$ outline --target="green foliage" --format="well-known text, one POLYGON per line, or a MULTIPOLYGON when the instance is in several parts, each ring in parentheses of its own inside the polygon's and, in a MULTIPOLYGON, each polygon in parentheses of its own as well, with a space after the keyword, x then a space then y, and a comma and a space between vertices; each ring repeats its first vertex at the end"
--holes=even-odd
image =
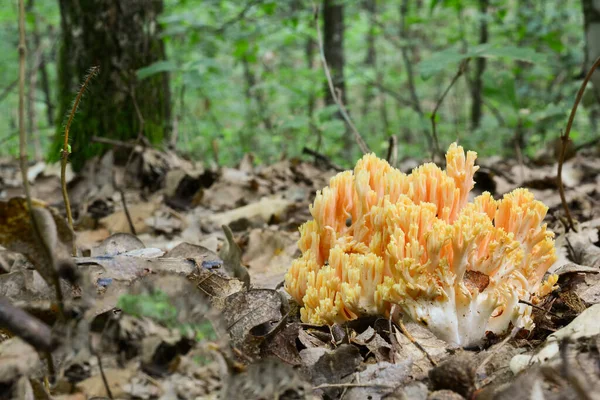
POLYGON ((427 79, 439 72, 452 67, 456 70, 458 62, 468 58, 504 58, 512 60, 520 60, 532 63, 542 63, 546 62, 546 58, 543 54, 537 53, 534 49, 525 47, 507 46, 495 47, 490 43, 473 46, 466 52, 462 51, 456 48, 452 48, 438 53, 423 61, 419 65, 420 72, 423 78, 427 79))
MULTIPOLYGON (((515 132, 520 131, 529 154, 557 135, 564 126, 580 82, 576 79, 583 63, 583 17, 580 3, 489 1, 489 13, 481 14, 477 0, 433 0, 409 1, 406 15, 400 15, 402 0, 378 1, 374 16, 359 2, 343 1, 345 17, 344 47, 347 108, 367 144, 380 155, 386 154, 389 134, 399 136, 399 156, 426 156, 429 152, 425 134, 431 131, 429 116, 463 59, 472 58, 466 73, 456 82, 439 110, 436 120, 437 132, 443 147, 457 138, 483 155, 513 153, 515 132), (483 117, 478 129, 471 129, 471 91, 477 58, 485 58, 487 64, 483 76, 483 117), (422 115, 413 104, 407 68, 401 49, 405 48, 412 67, 415 90, 422 115), (489 43, 479 44, 480 23, 488 23, 489 43), (375 63, 366 62, 371 34, 376 54, 375 63), (405 36, 399 35, 401 20, 405 20, 405 36)), ((160 19, 160 34, 166 44, 167 58, 136 70, 138 80, 151 80, 168 71, 171 81, 172 118, 176 120, 179 150, 199 160, 211 161, 214 141, 219 147, 219 159, 226 164, 234 164, 249 150, 262 162, 272 162, 283 156, 299 156, 305 146, 325 154, 341 165, 350 166, 354 160, 345 159, 344 137, 347 133, 335 107, 324 105, 325 81, 317 50, 312 1, 239 0, 164 0, 165 10, 160 19)), ((16 7, 5 7, 0 14, 0 48, 5 56, 0 61, 0 91, 14 80, 17 65, 16 38, 16 7)), ((60 19, 57 3, 35 1, 42 38, 52 26, 55 37, 60 19)), ((596 134, 588 114, 600 106, 590 100, 579 110, 575 124, 581 142, 596 134)), ((45 146, 52 129, 42 117, 47 107, 43 102, 36 102, 38 130, 45 146)), ((1 113, 0 121, 7 136, 16 130, 15 113, 1 113)), ((102 123, 88 117, 84 109, 76 120, 84 121, 88 130, 100 134, 102 123)), ((53 57, 48 57, 52 94, 56 98, 57 74, 53 57)), ((146 119, 145 132, 159 143, 162 139, 159 127, 146 119)), ((73 140, 73 151, 88 156, 99 149, 78 142, 73 140)), ((4 99, 3 109, 17 109, 16 91, 4 99)), ((18 140, 8 140, 0 151, 16 153, 18 140)), ((114 130, 115 138, 128 138, 129 124, 114 130)), ((54 54, 52 43, 46 43, 45 55, 54 54)), ((356 145, 350 154, 355 158, 360 154, 356 145)), ((39 85, 35 97, 44 98, 39 85)), ((33 22, 28 18, 29 33, 33 22)))
POLYGON ((171 302, 167 294, 159 290, 155 290, 148 294, 143 294, 133 295, 129 294, 121 296, 118 301, 117 306, 122 312, 139 318, 144 317, 149 318, 166 327, 179 329, 184 334, 193 333, 196 340, 200 341, 207 340, 216 340, 217 336, 212 323, 208 320, 197 323, 182 322, 178 320, 178 310, 171 302))

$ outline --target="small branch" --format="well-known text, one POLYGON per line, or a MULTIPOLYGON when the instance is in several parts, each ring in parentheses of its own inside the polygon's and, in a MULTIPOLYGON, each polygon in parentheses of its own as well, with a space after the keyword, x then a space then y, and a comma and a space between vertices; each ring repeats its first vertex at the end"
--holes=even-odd
MULTIPOLYGON (((65 204, 67 218, 69 226, 74 233, 72 214, 67 190, 66 177, 66 170, 68 159, 70 153, 69 138, 69 130, 75 114, 82 97, 92 78, 97 75, 99 71, 99 67, 91 67, 75 99, 67 122, 65 126, 63 148, 61 154, 61 183, 63 199, 65 204)), ((76 241, 73 240, 72 256, 77 257, 77 252, 76 241)))
POLYGON ((103 365, 102 363, 100 354, 96 353, 95 353, 98 363, 98 365, 101 376, 107 395, 110 399, 114 399, 113 395, 110 388, 106 375, 104 371, 103 365))
MULTIPOLYGON (((24 190, 34 238, 40 246, 43 252, 43 256, 52 264, 54 259, 52 252, 48 244, 42 235, 40 227, 34 213, 28 178, 28 167, 27 136, 25 130, 25 119, 24 115, 25 101, 25 68, 27 51, 26 47, 25 32, 25 17, 24 0, 19 0, 19 44, 18 48, 19 60, 19 106, 18 111, 20 166, 22 177, 24 190)), ((51 268, 52 274, 51 280, 48 284, 54 286, 58 309, 58 318, 61 322, 65 320, 64 307, 64 299, 58 274, 55 268, 51 268)))
MULTIPOLYGON (((422 110, 419 98, 417 94, 412 64, 408 52, 408 47, 406 44, 402 43, 400 50, 405 66, 409 91, 412 101, 414 110, 419 114, 421 121, 425 123, 425 116, 422 110)), ((406 15, 408 11, 408 0, 403 0, 400 7, 400 29, 399 36, 407 42, 408 38, 406 27, 406 15)), ((426 129, 424 129, 426 139, 431 149, 432 158, 435 162, 435 156, 439 151, 438 143, 426 129)))
POLYGON ((398 154, 397 147, 397 139, 396 135, 391 135, 388 140, 388 153, 386 159, 391 166, 395 167, 397 163, 398 154))
POLYGON ((331 95, 339 109, 341 115, 346 123, 350 128, 354 135, 355 140, 363 154, 371 153, 371 151, 360 135, 348 114, 339 94, 334 86, 330 71, 325 56, 324 51, 323 40, 319 24, 319 10, 317 5, 314 5, 314 18, 316 27, 319 52, 321 60, 328 84, 331 95))
POLYGON ((594 72, 600 65, 600 56, 592 66, 585 77, 578 92, 565 129, 564 133, 560 136, 562 143, 561 151, 558 164, 557 178, 559 187, 559 192, 562 204, 564 209, 571 229, 576 232, 574 224, 566 199, 562 177, 562 170, 565 159, 566 151, 569 140, 569 136, 576 112, 578 106, 583 96, 586 87, 594 72))
POLYGON ((57 348, 59 344, 52 334, 50 327, 20 308, 13 305, 9 300, 0 295, 0 326, 7 328, 10 332, 19 337, 39 351, 46 352, 50 352, 57 348))
POLYGON ((345 169, 333 163, 329 158, 322 154, 309 148, 305 147, 304 147, 302 151, 303 154, 311 155, 312 156, 323 164, 329 168, 339 172, 344 170, 345 169))
POLYGON ((398 324, 402 333, 423 353, 433 366, 437 366, 437 363, 426 350, 408 331, 405 326, 401 319, 400 321, 399 319, 398 324))
POLYGON ((111 145, 118 147, 134 149, 137 145, 134 143, 130 143, 112 139, 94 136, 91 138, 91 142, 104 144, 111 145))
POLYGON ((551 311, 543 308, 528 301, 524 300, 520 299, 522 300, 519 300, 519 303, 525 304, 541 311, 556 318, 560 318, 561 317, 551 311))
POLYGON ((436 125, 436 121, 435 121, 439 107, 440 107, 448 93, 460 77, 465 71, 470 60, 470 57, 461 62, 457 71, 450 83, 442 94, 438 100, 430 117, 431 121, 432 128, 432 132, 435 145, 436 153, 439 153, 439 144, 437 134, 436 125))
POLYGON ((332 388, 355 388, 353 387, 362 388, 377 388, 394 389, 395 386, 383 384, 371 383, 367 383, 363 384, 359 383, 339 383, 337 384, 323 384, 313 387, 314 391, 323 389, 332 388))

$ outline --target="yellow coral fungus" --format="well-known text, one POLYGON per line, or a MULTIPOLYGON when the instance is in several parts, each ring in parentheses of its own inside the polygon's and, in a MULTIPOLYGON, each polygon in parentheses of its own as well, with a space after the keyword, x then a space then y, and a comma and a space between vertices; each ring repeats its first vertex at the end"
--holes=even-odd
POLYGON ((449 342, 465 346, 478 344, 488 331, 500 334, 506 331, 511 323, 528 329, 532 329, 531 308, 518 300, 535 301, 552 290, 557 278, 553 275, 543 284, 542 278, 556 258, 552 232, 542 222, 548 208, 525 189, 517 189, 497 201, 487 192, 468 202, 474 182, 476 152, 464 152, 462 147, 452 144, 446 155, 446 172, 431 163, 422 165, 407 176, 372 154, 364 156, 352 171, 345 171, 332 178, 330 185, 318 193, 310 210, 313 219, 302 226, 299 244, 302 256, 294 261, 285 278, 285 289, 301 306, 302 321, 319 324, 339 323, 365 315, 388 315, 392 304, 396 305, 405 317, 425 325, 439 337, 449 342))

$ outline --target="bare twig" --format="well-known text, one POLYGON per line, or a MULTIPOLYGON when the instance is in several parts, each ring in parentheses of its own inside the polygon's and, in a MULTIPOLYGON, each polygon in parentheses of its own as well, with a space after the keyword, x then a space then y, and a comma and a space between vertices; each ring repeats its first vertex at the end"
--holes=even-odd
POLYGON ((365 384, 357 383, 339 383, 337 384, 323 384, 313 387, 313 390, 318 390, 330 388, 351 388, 355 387, 362 388, 379 388, 394 389, 395 386, 383 384, 371 383, 363 383, 365 384))
POLYGON ((391 166, 395 167, 397 163, 398 154, 397 145, 397 136, 395 135, 391 135, 388 140, 388 153, 386 159, 391 166))
MULTIPOLYGON (((412 63, 409 56, 408 49, 409 51, 408 45, 402 43, 400 48, 402 57, 404 62, 407 75, 407 81, 414 109, 419 115, 422 121, 425 125, 425 116, 421 106, 419 98, 417 94, 412 63)), ((399 34, 402 39, 408 40, 406 25, 406 15, 408 11, 408 0, 403 0, 400 7, 400 30, 399 34)), ((432 159, 435 160, 435 156, 439 151, 439 147, 437 141, 425 128, 424 130, 425 136, 432 153, 432 159)))
MULTIPOLYGON (((508 342, 509 340, 513 339, 522 328, 520 327, 514 327, 511 332, 509 336, 508 336, 492 351, 490 353, 481 363, 475 370, 477 372, 482 372, 485 366, 490 362, 494 355, 498 353, 508 342)), ((479 384, 479 388, 484 386, 490 382, 483 381, 479 384)))
POLYGON ((578 92, 564 132, 560 137, 562 142, 562 146, 558 164, 557 178, 561 200, 564 209, 569 223, 569 226, 572 230, 577 231, 574 224, 566 199, 562 177, 562 170, 565 159, 566 151, 570 132, 578 106, 583 96, 586 87, 594 72, 600 65, 600 56, 592 66, 585 77, 578 92))
POLYGON ((132 149, 136 147, 136 143, 125 142, 108 138, 94 136, 91 138, 91 142, 98 143, 99 143, 125 148, 130 148, 132 149))
POLYGON ((304 147, 302 152, 305 154, 313 156, 314 158, 329 168, 339 172, 344 170, 345 169, 341 167, 332 162, 329 158, 322 154, 309 148, 305 147, 304 147))
POLYGON ((328 84, 330 92, 344 120, 353 133, 355 139, 362 153, 365 154, 370 153, 371 151, 360 135, 347 112, 339 94, 334 85, 324 52, 323 40, 319 25, 319 10, 317 5, 314 5, 314 18, 316 27, 319 52, 324 71, 328 84))
POLYGON ((532 303, 528 301, 524 300, 520 299, 522 300, 519 300, 519 303, 525 304, 541 311, 542 311, 547 314, 553 316, 557 318, 559 318, 561 317, 551 311, 539 306, 532 303))
POLYGON ((471 58, 467 58, 461 62, 457 71, 450 83, 444 91, 438 100, 434 108, 430 118, 431 119, 432 131, 433 139, 435 144, 436 154, 439 153, 439 144, 437 135, 436 124, 435 118, 436 120, 438 110, 447 95, 451 89, 463 73, 465 72, 469 62, 471 58))
POLYGON ((433 366, 437 366, 437 363, 420 343, 409 333, 401 319, 400 321, 399 319, 398 324, 402 333, 423 353, 433 366))
POLYGON ((18 336, 26 342, 33 346, 37 350, 44 352, 51 352, 57 347, 59 343, 52 335, 51 329, 44 323, 20 308, 15 306, 3 296, 0 296, 0 326, 6 327, 10 332, 18 336))
POLYGON ((114 399, 113 395, 110 389, 110 385, 109 384, 105 373, 104 370, 100 354, 96 353, 95 353, 98 363, 98 365, 101 376, 107 395, 110 399, 114 399))
MULTIPOLYGON (((66 170, 68 159, 70 153, 69 138, 69 133, 70 127, 82 97, 92 78, 97 75, 99 71, 99 67, 91 67, 75 99, 67 122, 65 126, 63 148, 61 154, 61 183, 63 199, 65 204, 67 218, 70 229, 74 231, 72 215, 67 189, 66 176, 66 170)), ((72 255, 75 257, 77 256, 76 240, 73 241, 72 255)))
MULTIPOLYGON (((25 103, 25 68, 27 51, 25 37, 25 19, 24 0, 19 0, 19 44, 18 48, 19 58, 19 106, 18 111, 20 163, 23 185, 33 233, 35 239, 40 245, 46 259, 51 261, 54 259, 50 247, 42 235, 40 227, 34 214, 28 178, 28 167, 27 136, 25 130, 25 119, 24 115, 25 103)), ((51 280, 54 287, 58 309, 58 317, 60 321, 65 321, 64 306, 64 300, 58 274, 55 268, 51 268, 51 280)))

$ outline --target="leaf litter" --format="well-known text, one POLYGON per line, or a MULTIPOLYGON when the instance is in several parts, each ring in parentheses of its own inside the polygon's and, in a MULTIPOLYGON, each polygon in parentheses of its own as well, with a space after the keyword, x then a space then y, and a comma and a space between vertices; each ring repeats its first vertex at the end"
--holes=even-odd
MULTIPOLYGON (((514 399, 597 398, 600 378, 600 333, 597 328, 600 293, 600 197, 598 157, 590 148, 582 151, 565 163, 563 175, 569 207, 578 222, 577 231, 567 230, 557 189, 555 164, 493 159, 482 160, 475 192, 491 191, 495 198, 517 187, 526 187, 550 207, 546 221, 557 234, 556 242, 559 258, 549 272, 559 274, 558 289, 534 306, 535 329, 527 335, 514 331, 508 338, 489 336, 483 346, 464 350, 441 341, 419 324, 407 323, 400 327, 383 318, 365 318, 330 327, 309 325, 299 321, 299 308, 281 288, 283 276, 297 254, 298 226, 310 218, 307 205, 337 171, 296 159, 282 160, 270 166, 254 167, 248 157, 236 168, 210 169, 167 152, 138 147, 127 171, 115 163, 112 153, 88 162, 79 175, 69 175, 69 189, 75 222, 78 257, 69 256, 73 236, 66 225, 55 166, 39 164, 29 172, 34 194, 48 203, 34 202, 46 242, 52 248, 54 260, 45 260, 31 232, 26 208, 17 167, 2 167, 0 179, 6 184, 0 193, 0 296, 28 313, 23 319, 45 324, 61 344, 51 352, 52 368, 48 369, 48 355, 21 339, 26 333, 18 322, 12 330, 0 325, 0 398, 40 398, 83 399, 97 397, 157 399, 316 399, 514 399), (67 271, 62 283, 69 320, 58 321, 53 290, 47 284, 49 267, 67 271)), ((418 160, 403 160, 405 173, 418 164, 418 160)))

